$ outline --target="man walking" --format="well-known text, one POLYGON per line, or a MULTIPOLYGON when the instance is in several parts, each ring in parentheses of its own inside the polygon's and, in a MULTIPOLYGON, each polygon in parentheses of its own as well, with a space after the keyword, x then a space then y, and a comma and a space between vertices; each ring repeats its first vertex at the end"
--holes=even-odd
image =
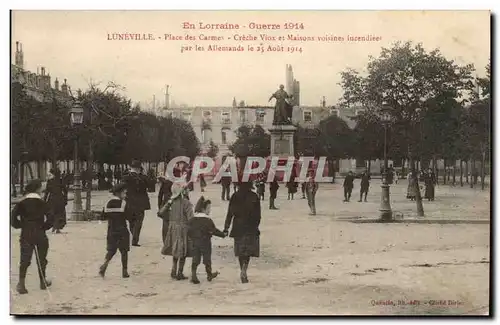
POLYGON ((317 182, 315 182, 314 177, 314 172, 315 171, 311 170, 308 173, 308 179, 306 183, 306 190, 308 203, 310 210, 311 210, 310 215, 316 215, 315 198, 315 196, 317 192, 319 186, 317 182))
POLYGON ((362 199, 364 193, 364 202, 367 202, 367 194, 369 189, 370 181, 371 177, 367 171, 366 171, 362 173, 361 181, 360 198, 358 202, 362 202, 362 199))
POLYGON ((352 193, 353 187, 354 178, 353 173, 352 171, 349 171, 348 175, 345 177, 343 185, 344 189, 344 202, 349 202, 352 193))
POLYGON ((221 198, 223 201, 226 200, 230 201, 230 195, 231 177, 229 176, 223 176, 220 181, 222 188, 221 198))
POLYGON ((277 198, 277 192, 279 188, 279 185, 276 176, 275 176, 273 180, 270 184, 270 198, 269 209, 273 210, 277 210, 279 208, 276 208, 274 203, 276 198, 277 198))
POLYGON ((147 190, 148 186, 148 181, 147 177, 141 173, 141 166, 140 161, 134 160, 131 165, 130 172, 122 178, 127 190, 127 204, 130 212, 129 217, 129 225, 132 236, 132 246, 139 246, 139 239, 144 217, 145 210, 149 210, 151 208, 147 190))

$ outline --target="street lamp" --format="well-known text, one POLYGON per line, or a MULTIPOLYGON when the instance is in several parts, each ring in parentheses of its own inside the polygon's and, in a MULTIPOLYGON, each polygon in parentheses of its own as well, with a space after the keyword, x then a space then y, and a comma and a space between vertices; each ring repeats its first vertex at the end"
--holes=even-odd
POLYGON ((390 186, 387 181, 388 171, 387 145, 387 128, 391 120, 391 117, 387 111, 384 111, 381 116, 382 121, 384 126, 384 169, 382 177, 383 177, 383 181, 381 186, 382 190, 381 196, 380 217, 381 221, 392 221, 392 211, 390 203, 390 186))
MULTIPOLYGON (((78 156, 78 130, 75 137, 74 152, 74 191, 73 210, 71 215, 71 219, 75 221, 83 221, 84 215, 82 205, 82 199, 81 195, 82 187, 81 183, 80 166, 78 156)), ((71 109, 70 115, 71 121, 71 125, 77 129, 83 122, 83 116, 84 112, 83 108, 81 104, 78 100, 75 100, 71 109)))

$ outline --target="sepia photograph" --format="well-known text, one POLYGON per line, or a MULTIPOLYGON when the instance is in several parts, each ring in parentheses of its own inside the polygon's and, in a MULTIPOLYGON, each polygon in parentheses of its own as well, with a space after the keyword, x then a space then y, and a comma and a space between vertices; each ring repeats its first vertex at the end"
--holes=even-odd
POLYGON ((492 316, 491 194, 492 180, 491 54, 492 14, 489 10, 370 10, 364 11, 300 10, 10 10, 10 270, 10 315, 283 316, 492 316))

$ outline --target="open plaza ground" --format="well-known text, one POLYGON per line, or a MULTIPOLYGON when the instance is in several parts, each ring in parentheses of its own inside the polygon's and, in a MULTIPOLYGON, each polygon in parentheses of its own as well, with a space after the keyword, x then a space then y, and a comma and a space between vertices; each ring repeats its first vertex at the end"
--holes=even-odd
MULTIPOLYGON (((490 192, 486 190, 441 185, 436 187, 436 202, 423 202, 427 223, 360 223, 355 221, 377 219, 381 196, 380 180, 372 180, 367 203, 358 203, 360 181, 356 181, 351 202, 345 203, 340 179, 337 184, 321 184, 316 199, 317 215, 310 217, 306 199, 301 199, 300 188, 294 200, 288 201, 285 185, 281 185, 276 203, 279 210, 268 210, 268 188, 262 206, 260 258, 251 259, 248 273, 250 284, 240 283, 238 262, 233 254, 233 239, 213 237, 213 267, 221 273, 214 281, 207 282, 203 266, 198 269, 201 285, 170 279, 171 258, 160 255, 162 221, 156 216, 157 193, 150 193, 152 210, 146 212, 140 243, 142 247, 132 247, 129 257, 130 278, 122 280, 119 254, 112 262, 104 279, 98 275, 98 267, 103 261, 106 244, 106 222, 69 222, 60 235, 49 235, 50 245, 47 273, 53 284, 49 291, 40 291, 34 257, 27 278, 28 295, 19 295, 14 291, 18 278, 19 252, 19 230, 11 231, 11 312, 15 314, 83 314, 210 315, 284 315, 401 315, 405 314, 440 315, 483 315, 488 313, 490 281, 490 192)), ((406 180, 391 186, 391 203, 395 214, 404 221, 416 220, 416 204, 406 199, 406 180)), ((219 228, 223 229, 228 202, 220 200, 220 185, 212 184, 207 187, 204 196, 213 202, 211 217, 219 228)), ((110 194, 106 192, 94 192, 92 199, 93 210, 101 210, 110 194)), ((201 193, 197 183, 190 201, 196 202, 201 193)), ((185 274, 189 275, 190 261, 188 257, 185 274)), ((72 208, 71 200, 67 207, 68 217, 72 208)))

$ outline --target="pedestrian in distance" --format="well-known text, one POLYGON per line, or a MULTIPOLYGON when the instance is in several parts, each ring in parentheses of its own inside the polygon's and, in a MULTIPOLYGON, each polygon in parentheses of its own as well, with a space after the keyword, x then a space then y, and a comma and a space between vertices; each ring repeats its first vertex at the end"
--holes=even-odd
POLYGON ((113 197, 106 204, 103 210, 104 219, 108 221, 107 236, 106 235, 107 245, 107 251, 104 262, 99 269, 99 275, 104 277, 108 266, 110 262, 118 250, 120 250, 122 267, 122 278, 129 278, 128 267, 128 253, 130 250, 130 234, 127 225, 128 212, 126 199, 127 193, 127 188, 125 184, 116 184, 111 190, 113 197))
POLYGON ((209 216, 211 209, 211 201, 201 196, 196 205, 194 217, 189 222, 189 226, 188 235, 192 243, 192 264, 191 269, 192 273, 191 282, 198 285, 200 282, 197 276, 197 269, 202 260, 206 271, 208 281, 211 281, 218 276, 219 272, 212 272, 212 262, 211 258, 212 250, 212 246, 211 237, 214 235, 223 238, 227 237, 223 232, 217 229, 213 221, 209 216))
POLYGON ((308 205, 310 209, 310 215, 316 215, 315 197, 318 189, 319 187, 318 183, 315 181, 314 177, 314 170, 309 170, 308 173, 308 178, 306 184, 306 191, 308 203, 308 205))
POLYGON ((343 185, 344 191, 344 202, 349 202, 352 194, 352 192, 354 185, 354 176, 352 171, 349 171, 348 175, 345 177, 343 185))
POLYGON ((363 195, 364 193, 364 202, 367 202, 367 195, 369 190, 370 182, 371 177, 367 170, 362 174, 361 178, 360 191, 360 198, 358 202, 362 202, 363 195))
POLYGON ((30 266, 33 252, 35 253, 40 284, 40 289, 44 290, 51 286, 52 282, 46 279, 47 256, 49 247, 49 242, 45 232, 53 226, 53 216, 46 202, 41 198, 42 184, 40 180, 31 180, 25 188, 26 194, 19 203, 16 204, 11 214, 11 226, 16 229, 21 229, 20 240, 20 251, 19 280, 16 289, 19 294, 28 294, 25 283, 28 267, 30 266))
POLYGON ((273 210, 277 210, 279 208, 276 208, 275 203, 276 197, 277 199, 277 194, 279 187, 279 186, 276 175, 272 181, 269 186, 270 192, 270 196, 269 209, 273 210))

